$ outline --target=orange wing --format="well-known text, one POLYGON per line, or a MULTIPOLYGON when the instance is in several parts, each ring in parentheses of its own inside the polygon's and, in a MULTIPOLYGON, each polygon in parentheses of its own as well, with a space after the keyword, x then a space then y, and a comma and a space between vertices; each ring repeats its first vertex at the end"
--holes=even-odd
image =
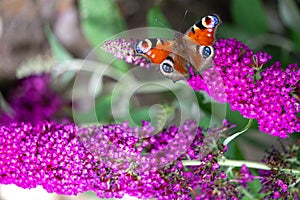
POLYGON ((186 33, 185 36, 186 37, 195 41, 200 45, 205 46, 211 46, 213 45, 215 41, 215 37, 216 31, 221 22, 221 21, 218 15, 212 14, 214 15, 209 15, 205 17, 204 17, 193 25, 186 33))
POLYGON ((139 43, 136 43, 134 48, 135 52, 136 55, 140 55, 144 57, 150 61, 152 63, 157 64, 161 64, 167 57, 171 52, 172 50, 172 46, 174 43, 175 42, 160 39, 156 38, 150 38, 137 42, 139 43))

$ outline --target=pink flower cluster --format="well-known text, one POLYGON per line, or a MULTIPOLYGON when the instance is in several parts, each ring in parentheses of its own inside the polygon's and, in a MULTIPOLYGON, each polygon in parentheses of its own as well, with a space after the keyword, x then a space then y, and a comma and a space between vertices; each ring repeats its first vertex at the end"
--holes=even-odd
MULTIPOLYGON (((215 54, 213 61, 212 67, 207 69, 201 74, 192 74, 191 78, 187 80, 188 84, 196 91, 205 91, 214 99, 222 103, 229 103, 233 111, 239 111, 245 118, 258 120, 260 130, 274 136, 285 138, 295 132, 300 132, 300 119, 297 115, 300 110, 299 94, 300 86, 300 72, 298 64, 291 64, 284 70, 281 66, 280 62, 276 62, 272 65, 268 67, 263 66, 272 58, 267 53, 261 52, 254 53, 248 46, 234 39, 219 39, 214 46, 215 54)), ((142 66, 150 65, 143 58, 135 57, 133 48, 135 40, 118 39, 118 40, 107 41, 102 47, 105 51, 113 54, 118 58, 123 58, 129 63, 142 66), (136 62, 131 61, 136 59, 136 62)))

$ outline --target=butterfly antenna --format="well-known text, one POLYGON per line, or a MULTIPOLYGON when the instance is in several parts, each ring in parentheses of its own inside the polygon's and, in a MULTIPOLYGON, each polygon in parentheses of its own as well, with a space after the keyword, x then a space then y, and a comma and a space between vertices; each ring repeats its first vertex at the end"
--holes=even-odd
POLYGON ((186 9, 181 23, 179 30, 180 33, 182 28, 182 27, 186 18, 188 11, 188 9, 186 9))

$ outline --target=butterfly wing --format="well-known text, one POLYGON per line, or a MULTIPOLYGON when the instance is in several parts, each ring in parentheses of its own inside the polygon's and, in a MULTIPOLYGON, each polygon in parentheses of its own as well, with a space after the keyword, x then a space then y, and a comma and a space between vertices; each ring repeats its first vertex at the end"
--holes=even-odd
POLYGON ((212 59, 214 55, 213 45, 215 41, 215 36, 216 30, 220 23, 220 18, 216 15, 209 15, 204 17, 196 23, 182 36, 175 38, 175 40, 164 40, 155 38, 151 38, 139 41, 135 44, 134 49, 136 55, 139 55, 144 57, 152 63, 158 65, 161 72, 165 77, 169 78, 175 82, 176 81, 189 78, 191 70, 195 72, 200 72, 207 68, 211 65, 212 59))
POLYGON ((169 78, 174 81, 182 80, 188 77, 188 73, 185 66, 185 61, 182 57, 175 53, 176 45, 177 47, 176 41, 159 39, 157 38, 151 38, 145 39, 140 41, 135 44, 134 49, 136 55, 139 55, 144 57, 148 60, 153 64, 159 65, 159 68, 161 72, 165 77, 169 78))
POLYGON ((138 42, 134 45, 134 49, 135 55, 143 56, 144 57, 152 63, 155 64, 161 64, 167 57, 171 52, 172 51, 172 47, 174 43, 175 42, 171 41, 155 38, 148 38, 150 39, 145 39, 138 42))
POLYGON ((213 15, 209 15, 204 17, 195 23, 185 34, 185 39, 195 41, 198 45, 205 46, 211 46, 214 44, 215 40, 216 31, 221 22, 221 21, 218 15, 214 14, 213 15))
POLYGON ((214 15, 209 15, 204 17, 193 25, 185 34, 183 38, 186 44, 188 53, 187 60, 189 61, 195 72, 200 73, 204 70, 211 66, 212 61, 214 54, 214 50, 212 46, 215 41, 215 37, 217 29, 221 22, 221 21, 218 15, 212 14, 214 15))
POLYGON ((165 77, 170 79, 174 81, 174 82, 188 78, 190 75, 188 69, 189 69, 188 64, 185 59, 181 56, 175 53, 172 53, 167 56, 167 58, 160 64, 159 68, 161 72, 165 77))

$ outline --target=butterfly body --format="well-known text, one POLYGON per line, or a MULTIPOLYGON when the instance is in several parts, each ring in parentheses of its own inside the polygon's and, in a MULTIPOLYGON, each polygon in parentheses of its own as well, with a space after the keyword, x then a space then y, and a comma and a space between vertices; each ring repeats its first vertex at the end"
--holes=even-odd
POLYGON ((159 65, 159 69, 164 76, 174 81, 186 79, 191 76, 191 72, 196 73, 200 73, 211 65, 212 59, 214 55, 213 45, 215 41, 215 36, 216 30, 220 23, 220 18, 216 15, 211 15, 204 17, 193 25, 185 34, 177 35, 174 40, 170 40, 155 38, 144 39, 135 44, 134 49, 136 55, 145 57, 148 60, 155 65, 159 65))

